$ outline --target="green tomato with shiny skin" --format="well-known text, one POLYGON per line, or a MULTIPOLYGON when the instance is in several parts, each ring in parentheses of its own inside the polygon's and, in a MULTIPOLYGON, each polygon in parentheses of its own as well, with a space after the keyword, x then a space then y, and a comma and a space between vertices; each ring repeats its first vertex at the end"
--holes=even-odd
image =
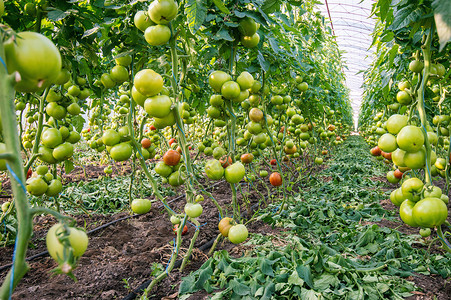
POLYGON ((430 198, 425 198, 416 203, 413 209, 412 215, 414 220, 419 226, 427 228, 432 228, 440 225, 445 222, 448 215, 448 210, 446 205, 440 198, 428 197, 430 198))

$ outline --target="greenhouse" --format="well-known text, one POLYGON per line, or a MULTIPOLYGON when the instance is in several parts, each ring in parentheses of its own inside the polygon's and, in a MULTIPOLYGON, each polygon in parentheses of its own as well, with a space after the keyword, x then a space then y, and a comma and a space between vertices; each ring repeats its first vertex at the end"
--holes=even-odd
POLYGON ((378 299, 451 300, 451 206, 449 202, 451 167, 451 0, 129 0, 58 1, 54 0, 0 0, 0 300, 21 299, 54 300, 78 299, 193 299, 378 299))

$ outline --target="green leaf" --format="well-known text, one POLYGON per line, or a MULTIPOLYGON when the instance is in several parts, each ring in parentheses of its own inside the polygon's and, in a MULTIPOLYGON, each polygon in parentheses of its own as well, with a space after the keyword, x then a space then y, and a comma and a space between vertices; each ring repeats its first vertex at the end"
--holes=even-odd
POLYGON ((65 160, 64 163, 65 169, 65 173, 67 174, 71 172, 73 169, 74 171, 74 165, 72 161, 70 160, 65 160))
POLYGON ((186 277, 184 277, 180 285, 179 290, 179 294, 185 294, 194 292, 193 288, 194 286, 195 281, 195 277, 194 273, 192 273, 186 277))
POLYGON ((276 39, 271 37, 267 39, 272 49, 276 54, 280 52, 280 49, 276 39))
POLYGON ((304 281, 309 287, 313 289, 314 288, 314 284, 313 284, 311 271, 309 266, 308 265, 306 266, 298 266, 296 269, 297 272, 299 277, 304 280, 304 281))
POLYGON ((84 127, 85 119, 81 116, 80 115, 72 117, 72 124, 77 132, 80 133, 83 129, 83 125, 84 127))
POLYGON ((301 291, 301 299, 304 300, 317 300, 318 298, 315 293, 315 291, 302 288, 301 291))
POLYGON ((205 282, 210 278, 213 272, 211 266, 207 266, 209 267, 205 269, 200 272, 199 277, 195 283, 194 288, 194 289, 199 290, 203 289, 204 287, 205 282))
POLYGON ((99 31, 100 29, 100 27, 98 26, 96 26, 90 29, 85 31, 82 37, 83 38, 87 37, 99 31))
POLYGON ((49 11, 47 15, 48 19, 49 19, 56 22, 62 20, 70 14, 69 12, 65 12, 58 9, 54 9, 54 10, 49 11))
POLYGON ((232 289, 234 293, 240 296, 244 296, 249 294, 250 290, 251 289, 247 286, 239 282, 235 279, 232 279, 229 283, 229 285, 232 289))
POLYGON ((203 1, 201 0, 190 0, 186 3, 185 8, 185 14, 187 18, 189 28, 192 34, 195 34, 202 25, 207 15, 207 7, 203 5, 203 1))
POLYGON ((279 10, 281 5, 280 0, 265 0, 262 6, 261 7, 262 10, 267 14, 275 12, 277 10, 279 10))
POLYGON ((262 260, 259 267, 263 274, 267 275, 268 276, 274 277, 274 273, 272 267, 267 263, 266 259, 262 259, 262 260))
POLYGON ((439 38, 440 44, 440 52, 444 48, 447 43, 451 41, 451 4, 449 0, 433 0, 432 7, 434 11, 434 17, 439 38))
POLYGON ((261 298, 262 299, 271 299, 273 294, 275 290, 275 284, 272 282, 270 282, 270 283, 266 285, 264 294, 263 295, 261 298))
POLYGON ((288 279, 288 283, 291 284, 301 286, 305 283, 304 282, 299 276, 297 272, 298 271, 293 271, 291 275, 290 275, 288 279))
POLYGON ((260 51, 258 51, 258 55, 257 58, 261 68, 266 72, 268 71, 270 67, 270 63, 267 61, 265 59, 260 51))
POLYGON ((324 272, 316 281, 315 279, 314 287, 315 285, 315 290, 322 291, 323 291, 330 287, 331 286, 338 286, 340 282, 337 277, 331 274, 325 273, 324 272))
POLYGON ((226 14, 230 14, 231 12, 229 10, 224 4, 221 0, 213 0, 214 3, 218 9, 222 12, 226 14))
POLYGON ((407 27, 410 23, 418 21, 422 16, 423 14, 423 10, 415 5, 411 5, 398 10, 394 16, 394 18, 393 22, 389 27, 390 30, 398 30, 407 27))
POLYGON ((215 34, 217 35, 213 36, 213 39, 218 40, 234 41, 234 38, 231 37, 227 29, 226 28, 222 28, 215 34))

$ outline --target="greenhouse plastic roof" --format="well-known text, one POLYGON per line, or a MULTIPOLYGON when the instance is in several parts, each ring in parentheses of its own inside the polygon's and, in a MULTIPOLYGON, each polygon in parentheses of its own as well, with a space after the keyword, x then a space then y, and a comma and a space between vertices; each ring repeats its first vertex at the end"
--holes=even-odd
POLYGON ((355 123, 357 122, 358 114, 361 105, 363 89, 361 87, 363 83, 363 74, 358 72, 368 68, 372 60, 370 48, 372 41, 372 32, 374 27, 375 21, 370 17, 373 0, 320 0, 323 2, 318 7, 323 15, 331 26, 340 50, 342 53, 345 66, 344 72, 346 77, 346 84, 350 91, 350 98, 353 110, 355 123))

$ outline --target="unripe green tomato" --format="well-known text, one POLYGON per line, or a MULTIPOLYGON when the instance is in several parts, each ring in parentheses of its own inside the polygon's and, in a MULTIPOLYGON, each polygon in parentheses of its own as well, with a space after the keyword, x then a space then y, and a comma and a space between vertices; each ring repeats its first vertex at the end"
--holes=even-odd
POLYGON ((151 201, 148 199, 134 199, 131 204, 131 208, 134 213, 139 214, 143 214, 149 212, 151 208, 151 201))

